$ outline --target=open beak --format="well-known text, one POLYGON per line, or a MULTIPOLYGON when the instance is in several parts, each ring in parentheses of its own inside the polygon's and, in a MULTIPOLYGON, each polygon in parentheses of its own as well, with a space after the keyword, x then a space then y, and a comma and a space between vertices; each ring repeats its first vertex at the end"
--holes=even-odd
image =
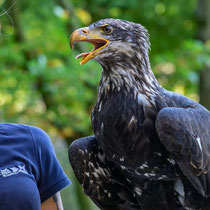
POLYGON ((89 42, 94 45, 94 49, 90 52, 86 53, 82 53, 77 56, 76 55, 76 59, 82 57, 82 59, 80 62, 81 65, 85 64, 87 62, 98 55, 99 53, 100 55, 100 50, 106 46, 109 42, 108 40, 101 38, 97 32, 93 33, 91 33, 88 27, 84 27, 86 28, 81 28, 73 32, 70 38, 70 45, 72 49, 74 48, 74 44, 77 42, 83 42, 81 41, 88 42, 89 42))

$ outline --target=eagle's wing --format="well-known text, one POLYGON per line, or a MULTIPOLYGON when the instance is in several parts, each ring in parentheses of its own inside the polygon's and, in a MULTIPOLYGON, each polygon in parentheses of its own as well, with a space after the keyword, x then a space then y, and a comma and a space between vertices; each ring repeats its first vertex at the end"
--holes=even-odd
POLYGON ((121 180, 120 175, 116 173, 113 173, 114 165, 106 160, 105 156, 101 149, 100 149, 95 137, 96 136, 89 136, 76 140, 70 145, 69 150, 69 160, 72 167, 76 176, 83 188, 85 193, 102 209, 111 210, 124 210, 122 209, 131 210, 136 209, 136 205, 140 209, 141 209, 133 196, 131 191, 126 185, 126 180, 121 180))
POLYGON ((210 197, 210 112, 203 110, 188 108, 187 109, 181 108, 174 108, 165 108, 160 111, 157 116, 156 123, 156 130, 160 139, 162 143, 169 152, 171 156, 178 164, 180 168, 183 173, 188 179, 192 184, 197 191, 205 197, 210 197))

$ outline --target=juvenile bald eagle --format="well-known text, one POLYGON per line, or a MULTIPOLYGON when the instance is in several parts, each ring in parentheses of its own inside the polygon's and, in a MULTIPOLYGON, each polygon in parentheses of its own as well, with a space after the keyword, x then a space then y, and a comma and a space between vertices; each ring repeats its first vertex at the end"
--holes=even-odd
POLYGON ((147 30, 142 25, 118 19, 103 19, 84 28, 79 29, 73 32, 70 43, 73 48, 74 43, 83 41, 92 43, 95 47, 91 52, 80 54, 77 58, 82 57, 81 65, 92 59, 99 62, 103 69, 98 91, 98 98, 92 113, 92 125, 95 135, 75 140, 69 148, 69 158, 75 174, 85 192, 101 209, 142 210, 168 210, 187 209, 197 210, 210 209, 210 112, 204 107, 188 98, 176 93, 168 91, 160 86, 151 69, 148 54, 150 47, 147 30))

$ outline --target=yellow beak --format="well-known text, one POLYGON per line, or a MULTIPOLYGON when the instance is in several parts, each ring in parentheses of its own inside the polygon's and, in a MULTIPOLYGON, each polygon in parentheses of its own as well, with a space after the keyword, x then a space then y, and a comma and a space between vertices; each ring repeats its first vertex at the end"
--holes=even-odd
POLYGON ((80 63, 82 65, 84 64, 93 58, 100 54, 100 50, 104 48, 109 42, 109 41, 105 39, 100 37, 100 33, 99 31, 92 33, 90 31, 88 27, 84 27, 86 28, 81 28, 74 31, 71 36, 70 39, 70 45, 72 49, 74 48, 74 44, 77 42, 81 42, 83 41, 92 43, 94 45, 94 49, 91 52, 79 54, 76 58, 77 59, 81 57, 82 57, 82 59, 80 63))

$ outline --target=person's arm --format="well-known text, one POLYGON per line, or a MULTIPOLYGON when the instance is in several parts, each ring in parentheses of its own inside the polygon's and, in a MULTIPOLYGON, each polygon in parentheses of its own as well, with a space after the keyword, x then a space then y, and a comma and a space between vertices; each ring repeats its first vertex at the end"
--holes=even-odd
POLYGON ((61 199, 60 192, 58 192, 51 197, 42 203, 41 204, 41 210, 63 210, 62 200, 61 199))

